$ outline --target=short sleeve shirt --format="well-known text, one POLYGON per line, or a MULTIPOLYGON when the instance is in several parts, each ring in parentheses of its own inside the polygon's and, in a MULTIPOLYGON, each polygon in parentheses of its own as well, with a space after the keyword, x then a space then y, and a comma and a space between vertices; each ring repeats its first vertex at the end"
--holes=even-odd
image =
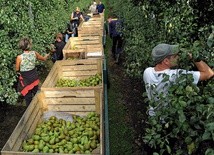
POLYGON ((96 11, 97 5, 91 5, 89 9, 91 12, 92 13, 96 13, 96 11))
POLYGON ((200 72, 198 71, 190 71, 179 69, 168 69, 161 71, 155 71, 154 67, 149 67, 144 71, 143 78, 148 96, 148 97, 150 100, 153 96, 154 98, 154 91, 159 93, 164 92, 162 93, 166 94, 170 85, 170 82, 175 82, 176 78, 177 78, 182 74, 192 74, 193 76, 193 83, 196 84, 199 82, 200 74, 200 72), (164 75, 168 75, 169 79, 168 81, 163 82, 164 76, 164 75), (154 89, 156 90, 153 90, 154 89))

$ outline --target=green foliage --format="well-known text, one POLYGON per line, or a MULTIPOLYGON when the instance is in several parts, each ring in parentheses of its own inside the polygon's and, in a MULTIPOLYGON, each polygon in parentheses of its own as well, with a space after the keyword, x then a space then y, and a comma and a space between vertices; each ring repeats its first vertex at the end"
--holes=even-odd
MULTIPOLYGON (((153 65, 151 58, 151 51, 154 46, 161 42, 173 44, 179 44, 182 48, 186 48, 190 51, 194 52, 192 48, 194 42, 198 40, 201 44, 202 54, 204 58, 209 60, 209 65, 214 65, 211 64, 214 56, 210 54, 214 52, 210 45, 212 43, 211 26, 211 22, 202 24, 198 19, 198 13, 195 5, 193 8, 189 3, 194 4, 191 0, 188 4, 188 2, 183 0, 177 1, 170 1, 166 0, 162 1, 157 0, 153 1, 148 0, 144 1, 134 1, 134 5, 131 0, 123 0, 115 1, 111 0, 110 3, 113 10, 121 18, 124 20, 125 26, 124 32, 125 36, 125 42, 124 49, 125 47, 126 60, 125 65, 127 70, 127 74, 131 76, 138 77, 142 77, 143 69, 149 66, 153 65)), ((214 9, 210 7, 211 11, 214 9)))
MULTIPOLYGON (((187 76, 180 76, 176 81, 169 89, 169 93, 167 97, 163 96, 159 96, 161 105, 159 107, 156 111, 156 115, 148 118, 148 124, 149 124, 145 130, 144 142, 148 144, 153 148, 160 149, 160 154, 163 154, 164 152, 176 154, 192 154, 199 150, 199 145, 208 140, 213 141, 214 130, 214 126, 213 122, 214 118, 213 108, 214 108, 213 104, 214 102, 213 97, 210 97, 210 91, 208 94, 207 89, 212 92, 211 85, 213 86, 213 80, 208 83, 209 88, 203 89, 196 86, 192 84, 192 78, 187 76)), ((156 101, 148 103, 153 106, 157 105, 156 101)))
MULTIPOLYGON (((0 102, 4 102, 10 104, 16 104, 19 95, 17 93, 15 89, 16 87, 16 76, 14 67, 15 61, 16 56, 22 52, 17 47, 18 42, 21 37, 26 36, 30 37, 33 41, 33 50, 37 51, 43 55, 46 53, 46 49, 48 45, 54 42, 54 38, 56 33, 60 32, 64 32, 66 28, 66 23, 69 21, 71 13, 78 5, 82 10, 89 7, 87 6, 92 2, 89 0, 82 0, 76 1, 70 0, 66 1, 52 0, 45 1, 31 0, 21 0, 11 1, 1 0, 0 20, 0 56, 1 60, 0 67, 1 67, 0 74, 0 102)), ((38 62, 39 65, 42 62, 38 62)), ((45 67, 44 65, 41 66, 45 67)))
MULTIPOLYGON (((125 60, 126 71, 129 76, 136 77, 142 77, 143 72, 146 67, 154 65, 151 56, 152 48, 159 43, 179 44, 181 48, 180 56, 179 67, 189 70, 195 70, 194 66, 189 59, 189 53, 191 53, 194 59, 201 59, 208 63, 214 69, 214 34, 213 19, 211 15, 214 11, 213 7, 208 0, 201 2, 193 0, 188 1, 182 0, 175 1, 167 0, 120 0, 116 1, 110 0, 112 10, 124 20, 125 26, 124 30, 125 38, 124 53, 126 57, 125 60)), ((148 144, 154 150, 154 154, 192 154, 200 150, 200 145, 208 141, 213 141, 213 93, 213 79, 206 82, 201 82, 198 86, 192 85, 192 78, 188 76, 183 78, 170 88, 169 97, 166 99, 162 93, 158 102, 160 105, 169 104, 166 106, 161 106, 155 117, 148 118, 148 126, 145 130, 144 143, 148 144)), ((201 154, 212 154, 213 152, 208 143, 201 154)), ((149 102, 151 106, 157 105, 157 102, 149 102)), ((148 98, 144 101, 148 103, 148 98)))

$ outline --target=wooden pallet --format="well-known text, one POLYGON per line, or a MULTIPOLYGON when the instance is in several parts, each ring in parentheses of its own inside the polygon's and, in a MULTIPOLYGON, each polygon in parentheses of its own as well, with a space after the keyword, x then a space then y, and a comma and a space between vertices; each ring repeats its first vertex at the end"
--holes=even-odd
MULTIPOLYGON (((84 91, 80 89, 78 90, 74 90, 69 96, 71 97, 61 97, 60 95, 57 97, 45 96, 42 92, 37 94, 33 99, 29 106, 18 123, 16 127, 6 143, 1 151, 1 155, 59 155, 59 153, 38 153, 22 152, 21 149, 23 141, 27 139, 32 136, 35 131, 37 124, 43 120, 43 114, 48 111, 61 112, 65 112, 69 114, 75 115, 79 115, 84 116, 93 111, 100 114, 100 147, 95 150, 91 154, 103 155, 104 149, 103 150, 104 145, 103 112, 103 96, 101 90, 86 90, 84 91)), ((67 153, 62 155, 68 155, 67 153)))

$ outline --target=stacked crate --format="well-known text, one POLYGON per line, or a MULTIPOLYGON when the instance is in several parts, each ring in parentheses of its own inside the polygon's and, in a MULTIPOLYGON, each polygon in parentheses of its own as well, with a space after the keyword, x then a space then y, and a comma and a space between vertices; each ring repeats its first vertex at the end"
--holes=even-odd
POLYGON ((86 37, 70 37, 68 41, 63 49, 63 55, 65 60, 71 58, 77 58, 81 59, 88 58, 94 58, 99 57, 103 58, 104 57, 104 53, 102 41, 102 37, 100 36, 90 36, 86 37))
POLYGON ((103 36, 104 24, 104 14, 101 14, 97 16, 92 16, 87 22, 83 22, 79 25, 78 30, 78 36, 82 37, 89 36, 103 36))
POLYGON ((103 63, 104 59, 103 42, 102 44, 104 21, 104 15, 96 15, 87 22, 82 23, 79 28, 79 37, 70 38, 63 50, 63 54, 65 59, 60 61, 56 61, 53 66, 47 77, 41 87, 41 91, 36 95, 23 115, 15 129, 10 137, 1 151, 1 155, 15 155, 19 154, 28 155, 32 154, 51 155, 54 153, 40 153, 22 152, 22 142, 32 136, 35 130, 37 125, 42 121, 45 112, 60 112, 67 113, 73 115, 85 116, 91 112, 95 112, 99 114, 100 118, 100 146, 91 154, 104 155, 104 113, 103 115, 104 107, 104 96, 103 82, 99 85, 95 86, 73 87, 56 87, 57 81, 62 78, 67 79, 74 79, 78 80, 85 79, 96 74, 100 74, 102 77, 102 81, 104 80, 103 75, 103 63), (82 59, 65 60, 70 58, 69 57, 81 58, 82 59))
POLYGON ((88 21, 84 22, 81 23, 78 28, 78 37, 70 37, 68 41, 63 49, 64 60, 65 59, 74 59, 79 58, 77 59, 98 58, 104 58, 103 40, 105 32, 104 25, 104 15, 102 14, 98 15, 96 15, 90 18, 88 21))
MULTIPOLYGON (((43 120, 43 116, 45 112, 62 112, 68 114, 82 116, 86 116, 90 112, 95 112, 100 115, 100 146, 92 154, 103 155, 104 148, 104 140, 103 133, 104 135, 103 112, 103 83, 97 86, 81 87, 56 87, 57 80, 61 78, 70 79, 85 79, 96 74, 102 74, 103 68, 103 60, 99 58, 100 59, 92 59, 68 60, 56 61, 44 82, 41 87, 41 92, 36 95, 32 101, 24 114, 15 129, 7 142, 1 152, 2 155, 15 155, 19 154, 28 155, 33 154, 29 152, 22 152, 21 150, 23 141, 27 139, 32 136, 35 130, 37 125, 43 120)), ((50 155, 53 153, 36 153, 43 155, 50 155)))
MULTIPOLYGON (((81 108, 85 111, 80 115, 85 116, 89 113, 89 112, 94 111, 99 114, 100 114, 100 145, 97 149, 92 152, 92 154, 101 155, 103 155, 104 140, 103 133, 103 122, 102 103, 102 95, 98 93, 93 96, 93 95, 85 97, 84 96, 85 101, 80 102, 81 101, 73 101, 79 99, 76 95, 77 99, 73 96, 73 100, 68 98, 67 101, 69 101, 70 105, 70 106, 67 105, 61 97, 57 97, 52 99, 51 100, 45 97, 44 97, 42 93, 38 93, 34 98, 29 106, 23 115, 16 127, 8 140, 1 151, 1 155, 30 155, 34 154, 41 155, 61 155, 63 154, 55 153, 41 153, 23 152, 22 149, 22 145, 24 140, 29 139, 34 133, 37 125, 43 121, 43 116, 45 112, 49 111, 53 111, 53 105, 60 107, 57 109, 55 109, 55 112, 64 112, 69 113, 73 115, 75 115, 77 110, 82 106, 82 107, 86 106, 90 104, 92 108, 81 108), (56 101, 54 102, 50 102, 54 100, 53 99, 56 101)), ((80 94, 80 92, 76 92, 76 94, 80 94)))

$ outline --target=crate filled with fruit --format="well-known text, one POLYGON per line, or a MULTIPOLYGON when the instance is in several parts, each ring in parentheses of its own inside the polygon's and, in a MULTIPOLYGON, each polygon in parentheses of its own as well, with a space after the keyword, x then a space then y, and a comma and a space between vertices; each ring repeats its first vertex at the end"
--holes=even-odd
POLYGON ((81 98, 71 97, 66 98, 60 97, 56 97, 51 101, 50 99, 46 98, 42 92, 40 92, 35 96, 20 120, 10 137, 3 148, 1 152, 2 155, 14 155, 21 154, 25 155, 36 154, 46 155, 55 154, 96 154, 103 155, 104 148, 103 123, 103 99, 101 94, 96 93, 95 98, 87 97, 81 100, 81 98))
POLYGON ((98 58, 93 58, 95 59, 87 59, 71 60, 73 61, 67 60, 57 61, 53 66, 44 82, 41 87, 41 91, 44 93, 45 97, 50 97, 48 98, 57 97, 66 97, 64 98, 73 97, 79 98, 90 97, 94 97, 96 93, 102 92, 103 90, 103 60, 98 58))

